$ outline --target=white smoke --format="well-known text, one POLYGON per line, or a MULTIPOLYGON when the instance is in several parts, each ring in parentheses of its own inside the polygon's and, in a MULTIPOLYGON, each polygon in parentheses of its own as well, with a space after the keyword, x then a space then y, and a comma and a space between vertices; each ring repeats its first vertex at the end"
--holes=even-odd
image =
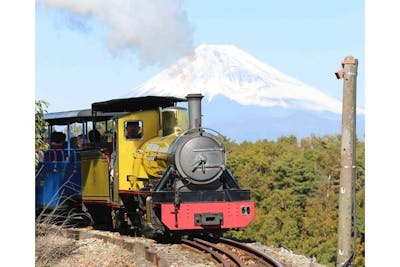
POLYGON ((188 21, 186 13, 182 10, 182 0, 90 0, 37 0, 37 4, 42 4, 50 8, 57 8, 67 10, 84 17, 92 17, 106 25, 107 29, 107 45, 111 52, 115 54, 124 49, 134 50, 137 54, 142 65, 167 64, 177 58, 187 54, 193 50, 192 28, 188 21))

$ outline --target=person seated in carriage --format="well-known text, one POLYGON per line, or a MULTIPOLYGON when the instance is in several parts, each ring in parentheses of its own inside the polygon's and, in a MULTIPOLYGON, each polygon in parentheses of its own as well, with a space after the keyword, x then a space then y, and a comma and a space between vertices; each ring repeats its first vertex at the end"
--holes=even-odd
POLYGON ((66 136, 64 133, 55 131, 56 132, 52 132, 50 140, 51 141, 50 146, 53 149, 61 149, 65 148, 66 136))
POLYGON ((100 143, 101 139, 101 135, 99 131, 95 129, 94 129, 90 131, 89 130, 88 136, 90 143, 100 143))

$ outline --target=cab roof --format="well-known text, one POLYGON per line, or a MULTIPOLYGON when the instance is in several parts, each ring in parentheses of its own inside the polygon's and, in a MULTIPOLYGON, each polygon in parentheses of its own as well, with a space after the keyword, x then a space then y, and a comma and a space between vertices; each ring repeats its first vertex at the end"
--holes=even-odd
POLYGON ((92 106, 93 111, 112 112, 133 112, 143 110, 150 110, 160 108, 158 107, 164 108, 168 107, 175 106, 177 102, 184 102, 188 101, 184 98, 180 98, 168 96, 144 96, 142 97, 135 97, 129 98, 115 99, 107 101, 93 103, 92 106))

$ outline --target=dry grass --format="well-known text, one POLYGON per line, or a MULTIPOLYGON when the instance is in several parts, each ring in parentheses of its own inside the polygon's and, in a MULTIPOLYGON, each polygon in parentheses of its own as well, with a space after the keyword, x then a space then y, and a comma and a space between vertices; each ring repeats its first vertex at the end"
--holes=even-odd
POLYGON ((44 235, 36 236, 35 243, 35 266, 52 266, 64 258, 71 256, 79 247, 74 240, 62 238, 59 235, 49 232, 44 235))
POLYGON ((58 206, 49 212, 42 211, 36 220, 35 247, 35 266, 50 266, 64 258, 69 256, 76 251, 79 247, 74 240, 63 238, 61 234, 63 228, 67 228, 77 226, 75 222, 85 214, 80 214, 71 212, 67 213, 60 208, 62 206, 58 206))
POLYGON ((63 228, 77 227, 84 221, 93 221, 89 214, 78 210, 71 209, 65 204, 73 202, 71 198, 65 200, 57 205, 54 209, 44 208, 37 216, 35 223, 36 228, 35 237, 35 266, 52 266, 64 258, 72 255, 80 246, 73 240, 62 237, 61 233, 63 228))

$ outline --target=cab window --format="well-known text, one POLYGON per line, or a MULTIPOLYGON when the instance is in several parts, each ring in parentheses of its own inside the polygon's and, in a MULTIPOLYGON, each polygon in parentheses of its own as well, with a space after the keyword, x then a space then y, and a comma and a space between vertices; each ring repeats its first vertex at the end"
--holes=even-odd
POLYGON ((143 125, 142 121, 136 121, 138 120, 132 121, 134 120, 128 120, 130 121, 125 121, 125 137, 127 140, 140 139, 142 136, 142 129, 143 125))

